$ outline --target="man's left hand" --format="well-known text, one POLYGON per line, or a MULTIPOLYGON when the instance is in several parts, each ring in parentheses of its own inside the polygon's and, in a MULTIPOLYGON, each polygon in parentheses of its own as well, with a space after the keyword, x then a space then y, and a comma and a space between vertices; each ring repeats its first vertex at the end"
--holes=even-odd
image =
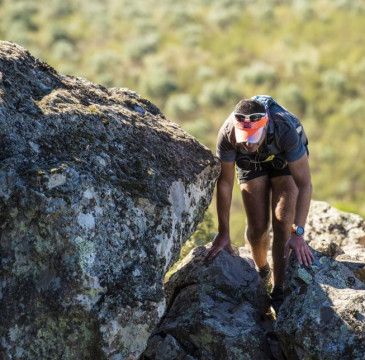
POLYGON ((286 243, 284 253, 284 258, 288 258, 290 251, 290 249, 294 250, 298 261, 301 265, 303 264, 307 266, 312 264, 314 257, 308 245, 302 236, 299 236, 293 233, 291 233, 290 237, 286 243))

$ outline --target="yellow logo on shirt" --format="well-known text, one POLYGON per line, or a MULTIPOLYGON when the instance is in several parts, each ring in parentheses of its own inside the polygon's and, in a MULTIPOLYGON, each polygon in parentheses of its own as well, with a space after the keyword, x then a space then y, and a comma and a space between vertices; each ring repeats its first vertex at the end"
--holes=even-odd
POLYGON ((265 162, 272 161, 275 157, 275 155, 271 155, 264 160, 262 161, 265 162))

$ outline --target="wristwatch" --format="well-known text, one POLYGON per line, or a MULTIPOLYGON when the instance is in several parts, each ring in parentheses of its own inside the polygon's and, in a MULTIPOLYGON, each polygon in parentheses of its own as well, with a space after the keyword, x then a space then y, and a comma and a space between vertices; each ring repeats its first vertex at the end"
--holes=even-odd
POLYGON ((292 226, 292 232, 299 236, 303 236, 305 231, 304 232, 304 227, 295 225, 294 223, 292 226))

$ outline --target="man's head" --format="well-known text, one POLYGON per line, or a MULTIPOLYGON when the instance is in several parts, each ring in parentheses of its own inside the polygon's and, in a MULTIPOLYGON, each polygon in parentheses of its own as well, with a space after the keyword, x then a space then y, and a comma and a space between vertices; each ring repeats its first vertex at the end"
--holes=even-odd
POLYGON ((268 121, 268 116, 264 105, 257 101, 249 99, 243 99, 235 106, 234 111, 234 124, 235 128, 236 140, 239 143, 243 142, 254 143, 258 143, 261 139, 264 128, 268 121))

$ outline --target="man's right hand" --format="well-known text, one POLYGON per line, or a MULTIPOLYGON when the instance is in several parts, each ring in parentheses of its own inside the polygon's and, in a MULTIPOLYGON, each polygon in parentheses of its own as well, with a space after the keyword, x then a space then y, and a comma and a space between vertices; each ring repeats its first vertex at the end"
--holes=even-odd
POLYGON ((300 265, 305 264, 303 265, 307 266, 311 265, 314 259, 314 256, 309 247, 302 236, 294 235, 296 234, 292 233, 291 234, 285 245, 284 256, 284 258, 288 258, 288 257, 290 253, 290 249, 294 250, 298 261, 300 265))
POLYGON ((229 235, 227 234, 223 234, 217 233, 217 234, 213 240, 213 243, 208 253, 204 258, 204 261, 208 261, 212 260, 217 256, 219 252, 223 250, 223 249, 227 251, 233 256, 237 256, 237 255, 234 251, 231 244, 229 235))

